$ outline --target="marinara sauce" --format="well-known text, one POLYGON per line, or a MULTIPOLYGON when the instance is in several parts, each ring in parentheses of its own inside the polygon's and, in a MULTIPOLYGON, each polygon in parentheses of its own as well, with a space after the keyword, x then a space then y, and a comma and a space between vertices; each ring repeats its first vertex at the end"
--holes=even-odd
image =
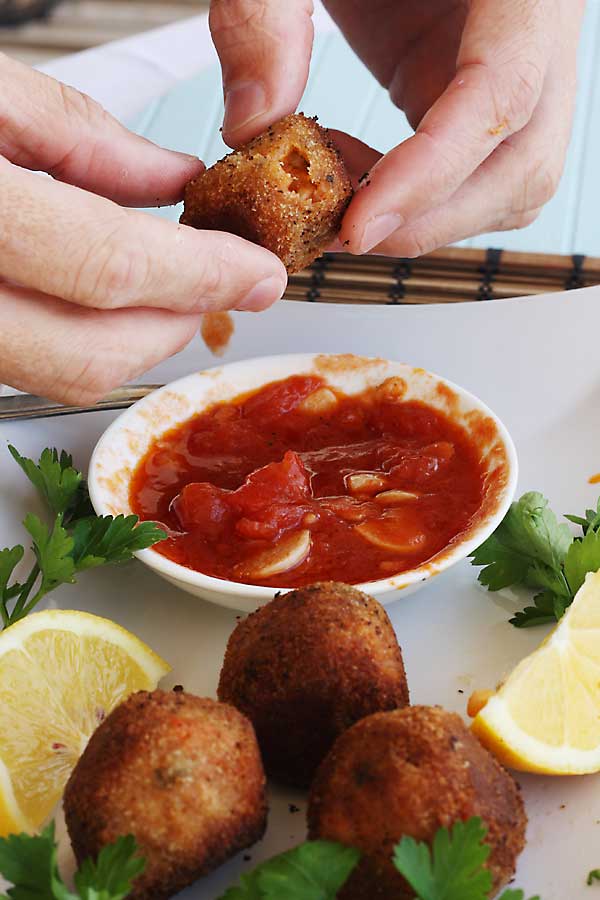
POLYGON ((414 567, 435 555, 468 526, 483 500, 484 480, 479 451, 463 429, 443 414, 421 403, 402 401, 399 379, 391 378, 359 395, 346 396, 329 387, 323 377, 295 376, 267 385, 254 393, 210 408, 155 440, 135 471, 131 488, 131 505, 141 519, 163 522, 170 536, 154 549, 175 562, 218 578, 271 586, 296 587, 322 580, 356 583, 378 580, 414 567))

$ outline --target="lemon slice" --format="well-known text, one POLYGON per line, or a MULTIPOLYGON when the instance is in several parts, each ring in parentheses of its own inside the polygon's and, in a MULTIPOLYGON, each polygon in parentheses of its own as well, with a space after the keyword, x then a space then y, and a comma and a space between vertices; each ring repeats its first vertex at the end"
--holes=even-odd
POLYGON ((600 771, 600 572, 589 574, 561 621, 536 651, 522 661, 477 714, 471 728, 482 743, 505 765, 523 771, 561 775, 585 774, 600 771))
POLYGON ((22 831, 34 832, 50 814, 60 797, 67 779, 96 727, 112 709, 134 691, 154 688, 170 667, 135 636, 111 621, 78 611, 51 610, 32 614, 0 633, 0 836, 22 831))

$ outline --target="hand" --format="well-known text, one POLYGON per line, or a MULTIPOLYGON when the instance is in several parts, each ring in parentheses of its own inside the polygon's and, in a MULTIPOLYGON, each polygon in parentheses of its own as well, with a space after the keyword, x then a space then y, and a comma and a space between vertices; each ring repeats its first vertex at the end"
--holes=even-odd
MULTIPOLYGON (((408 117, 417 133, 384 156, 351 137, 337 132, 338 143, 354 176, 370 170, 369 178, 361 184, 344 218, 340 239, 353 254, 371 251, 414 257, 444 245, 486 231, 524 227, 532 222, 557 188, 568 143, 576 88, 576 52, 585 0, 323 0, 346 39, 408 117)), ((233 146, 245 142, 277 118, 295 110, 305 86, 312 43, 311 0, 211 0, 211 28, 222 65, 226 97, 224 137, 233 146)))
POLYGON ((200 232, 122 207, 173 204, 181 198, 185 183, 203 169, 199 159, 161 149, 127 131, 89 98, 0 54, 0 337, 0 382, 68 403, 89 403, 184 347, 195 334, 202 312, 229 308, 259 310, 279 299, 286 285, 285 268, 273 254, 236 237, 216 232, 200 232), (26 169, 46 171, 55 179, 43 178, 26 169))

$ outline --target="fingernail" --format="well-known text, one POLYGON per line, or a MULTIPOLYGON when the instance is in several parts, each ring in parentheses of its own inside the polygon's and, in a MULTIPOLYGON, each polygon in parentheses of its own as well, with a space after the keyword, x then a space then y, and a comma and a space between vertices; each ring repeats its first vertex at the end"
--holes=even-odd
POLYGON ((235 83, 226 89, 225 106, 225 111, 223 123, 223 132, 228 133, 235 132, 266 111, 267 107, 267 99, 264 87, 261 82, 249 81, 235 83))
POLYGON ((398 214, 384 214, 368 221, 363 232, 359 247, 361 253, 365 253, 375 247, 389 236, 396 230, 402 226, 404 220, 402 216, 398 214))
POLYGON ((281 279, 275 276, 271 276, 256 284, 250 291, 236 306, 237 310, 252 311, 259 311, 269 307, 277 300, 280 299, 285 289, 285 284, 282 283, 281 279))

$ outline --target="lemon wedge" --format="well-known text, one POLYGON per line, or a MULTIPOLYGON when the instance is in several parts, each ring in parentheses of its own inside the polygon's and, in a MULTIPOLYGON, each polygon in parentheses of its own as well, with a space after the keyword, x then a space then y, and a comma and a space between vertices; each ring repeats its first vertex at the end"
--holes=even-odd
POLYGON ((117 705, 135 690, 154 688, 170 667, 141 641, 114 622, 78 611, 51 610, 32 614, 0 633, 0 836, 22 831, 34 832, 52 812, 62 793, 65 783, 97 725, 117 705))
POLYGON ((481 742, 506 766, 523 771, 559 775, 587 774, 600 771, 600 572, 589 574, 563 618, 538 649, 521 662, 475 716, 471 728, 481 742))

